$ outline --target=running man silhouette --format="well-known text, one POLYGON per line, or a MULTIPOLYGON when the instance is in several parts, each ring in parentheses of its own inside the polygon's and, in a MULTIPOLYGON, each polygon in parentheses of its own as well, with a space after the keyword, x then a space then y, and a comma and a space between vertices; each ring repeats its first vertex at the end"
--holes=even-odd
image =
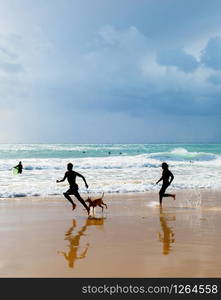
POLYGON ((86 188, 88 188, 88 185, 83 175, 80 174, 74 171, 73 170, 73 165, 72 163, 68 163, 67 166, 67 170, 63 178, 63 179, 55 181, 58 183, 65 181, 67 179, 69 183, 70 186, 68 190, 64 193, 63 194, 66 199, 72 204, 72 209, 74 210, 76 207, 76 205, 71 198, 70 195, 74 195, 81 203, 86 209, 89 216, 90 210, 88 206, 87 206, 85 202, 81 197, 78 191, 78 186, 76 183, 76 178, 77 176, 82 178, 85 184, 86 188))
POLYGON ((161 188, 159 192, 159 198, 160 206, 162 206, 162 198, 165 197, 173 197, 174 201, 176 196, 175 194, 165 194, 166 189, 167 189, 172 182, 174 178, 174 176, 170 170, 168 168, 168 164, 164 162, 163 161, 162 166, 163 172, 161 178, 155 183, 158 184, 162 179, 163 181, 163 183, 161 188))
POLYGON ((16 169, 17 169, 19 174, 22 174, 23 166, 22 167, 22 162, 20 161, 18 165, 13 167, 16 169))

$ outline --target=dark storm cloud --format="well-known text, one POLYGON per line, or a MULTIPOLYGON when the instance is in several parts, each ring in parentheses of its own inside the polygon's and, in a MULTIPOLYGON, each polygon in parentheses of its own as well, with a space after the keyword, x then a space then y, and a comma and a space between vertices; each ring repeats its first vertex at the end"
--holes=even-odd
POLYGON ((199 65, 199 64, 195 58, 191 55, 186 53, 183 49, 180 49, 176 48, 177 49, 165 49, 161 51, 157 54, 157 63, 158 63, 165 66, 174 66, 183 71, 187 73, 195 71, 199 65))
POLYGON ((221 74, 220 72, 218 73, 217 71, 217 73, 210 75, 208 79, 208 82, 213 83, 215 85, 221 85, 221 74))
POLYGON ((215 70, 221 70, 221 37, 212 37, 208 42, 205 48, 202 52, 201 58, 201 62, 207 67, 211 68, 215 70))

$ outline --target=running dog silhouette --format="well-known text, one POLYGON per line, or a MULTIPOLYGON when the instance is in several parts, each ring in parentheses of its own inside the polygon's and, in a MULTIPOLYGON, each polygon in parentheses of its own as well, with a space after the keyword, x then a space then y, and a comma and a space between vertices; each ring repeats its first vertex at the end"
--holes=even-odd
POLYGON ((89 203, 89 208, 91 208, 92 206, 93 210, 93 215, 94 213, 94 209, 97 205, 98 206, 102 208, 102 214, 103 212, 103 204, 106 208, 107 210, 107 205, 104 203, 102 199, 103 199, 104 193, 103 193, 101 197, 93 200, 92 201, 91 197, 88 197, 87 200, 84 201, 89 203))

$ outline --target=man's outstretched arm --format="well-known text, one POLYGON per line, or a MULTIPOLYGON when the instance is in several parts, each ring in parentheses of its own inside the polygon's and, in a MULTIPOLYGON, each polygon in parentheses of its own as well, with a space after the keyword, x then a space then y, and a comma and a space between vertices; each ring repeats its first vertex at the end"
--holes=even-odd
POLYGON ((170 172, 170 179, 171 177, 169 184, 171 184, 174 178, 174 174, 173 176, 172 172, 170 172))
POLYGON ((156 183, 157 184, 163 179, 163 175, 156 183))
POLYGON ((63 178, 63 179, 55 181, 57 182, 57 183, 65 181, 65 180, 67 177, 66 172, 63 178))
POLYGON ((76 172, 76 174, 77 176, 82 178, 85 184, 86 188, 88 188, 88 185, 84 176, 79 173, 76 172))

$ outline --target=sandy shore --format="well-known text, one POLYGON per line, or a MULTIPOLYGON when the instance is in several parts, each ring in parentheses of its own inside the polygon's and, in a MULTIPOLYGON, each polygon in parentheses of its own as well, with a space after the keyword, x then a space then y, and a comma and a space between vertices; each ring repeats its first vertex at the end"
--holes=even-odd
POLYGON ((4 199, 0 199, 0 234, 1 238, 0 257, 0 277, 132 277, 221 277, 221 257, 220 253, 221 243, 220 237, 221 221, 221 191, 216 191, 178 191, 176 201, 165 197, 162 211, 158 206, 158 193, 148 193, 121 195, 105 195, 104 202, 109 206, 102 216, 100 208, 96 209, 95 216, 88 218, 86 212, 78 201, 76 210, 72 213, 71 206, 63 197, 4 199))

